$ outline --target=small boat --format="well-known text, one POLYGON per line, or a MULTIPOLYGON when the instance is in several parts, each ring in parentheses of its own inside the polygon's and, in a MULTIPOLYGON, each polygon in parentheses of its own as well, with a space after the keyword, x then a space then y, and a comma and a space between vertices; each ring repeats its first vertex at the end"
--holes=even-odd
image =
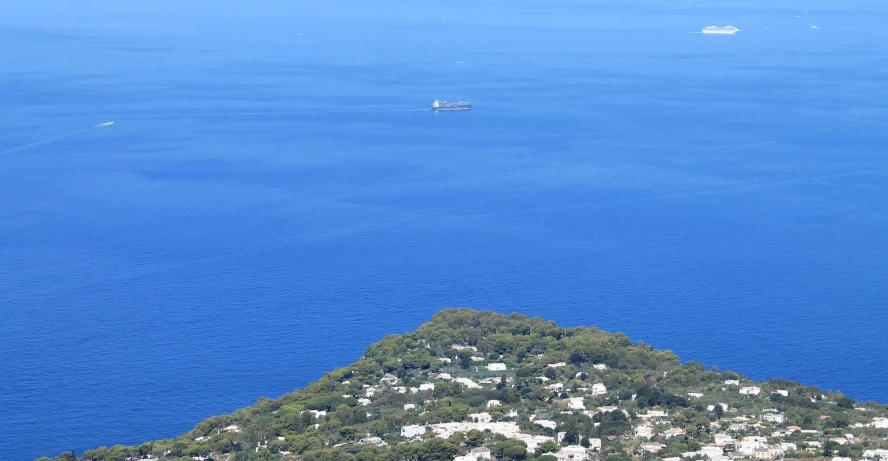
POLYGON ((439 111, 448 111, 467 110, 471 110, 471 104, 467 102, 448 103, 447 101, 440 101, 436 99, 432 104, 432 110, 439 111))
POLYGON ((741 30, 731 25, 720 27, 715 25, 711 25, 702 29, 702 33, 707 34, 735 34, 741 30))

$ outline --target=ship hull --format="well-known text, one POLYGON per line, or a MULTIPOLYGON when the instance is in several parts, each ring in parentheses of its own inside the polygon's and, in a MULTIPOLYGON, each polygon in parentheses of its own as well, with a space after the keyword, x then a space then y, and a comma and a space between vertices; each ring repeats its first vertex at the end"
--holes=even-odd
POLYGON ((703 30, 702 33, 705 34, 729 35, 733 35, 737 33, 737 31, 719 31, 703 30))
POLYGON ((436 108, 432 108, 433 111, 462 111, 471 110, 471 107, 440 107, 436 108))

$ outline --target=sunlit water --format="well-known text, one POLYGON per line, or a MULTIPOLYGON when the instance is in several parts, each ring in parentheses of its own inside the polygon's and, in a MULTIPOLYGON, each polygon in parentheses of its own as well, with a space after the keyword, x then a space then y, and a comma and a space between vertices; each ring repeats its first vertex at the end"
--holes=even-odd
POLYGON ((888 165, 886 158, 888 11, 881 2, 601 1, 295 2, 37 1, 6 5, 0 19, 0 402, 0 460, 22 460, 105 444, 133 443, 180 434, 206 417, 250 404, 262 395, 276 397, 360 356, 365 346, 388 333, 410 331, 442 307, 465 306, 539 315, 566 325, 597 325, 696 360, 760 378, 787 377, 864 399, 888 400, 883 371, 887 367, 888 165), (434 98, 472 101, 472 112, 435 114, 424 110, 434 98), (706 36, 694 32, 711 23, 739 26, 738 36, 706 36))

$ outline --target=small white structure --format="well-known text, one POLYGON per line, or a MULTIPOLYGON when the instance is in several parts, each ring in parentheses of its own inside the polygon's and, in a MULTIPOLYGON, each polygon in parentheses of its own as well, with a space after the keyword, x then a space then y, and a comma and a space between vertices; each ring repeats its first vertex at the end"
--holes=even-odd
POLYGON ((491 363, 487 365, 487 370, 490 371, 505 371, 507 368, 505 364, 503 363, 491 363))
POLYGON ((489 408, 497 407, 502 405, 501 401, 497 400, 488 400, 486 404, 486 407, 489 408))
POLYGON ((881 417, 877 417, 872 419, 872 424, 874 428, 879 428, 883 429, 888 428, 888 418, 881 417))
POLYGON ((562 391, 564 386, 563 383, 556 383, 547 386, 547 389, 554 392, 560 392, 562 391))
POLYGON ((435 386, 434 383, 424 383, 420 385, 418 389, 419 391, 423 391, 434 390, 435 386))
POLYGON ((474 448, 469 452, 469 456, 472 456, 475 460, 487 459, 491 459, 491 453, 490 449, 483 447, 478 448, 474 448))
POLYGON ((607 393, 607 390, 604 384, 600 383, 597 383, 592 385, 592 394, 595 395, 603 395, 607 393))
POLYGON ((408 438, 423 435, 426 431, 426 427, 421 425, 408 425, 410 426, 405 426, 401 428, 401 437, 408 438))
POLYGON ((759 387, 752 386, 748 387, 742 387, 738 390, 740 394, 749 395, 757 395, 761 392, 761 388, 759 387))
POLYGON ((867 459, 878 458, 884 459, 888 459, 888 449, 876 449, 874 450, 865 450, 863 454, 863 458, 867 459))
POLYGON ((641 438, 650 439, 653 435, 653 427, 648 424, 643 424, 636 427, 634 431, 635 438, 641 438))
POLYGON ((586 461, 588 457, 587 451, 584 447, 575 445, 570 445, 563 448, 555 453, 555 457, 560 461, 586 461))
POLYGON ((655 453, 659 451, 666 447, 664 445, 656 442, 644 442, 646 443, 641 443, 639 447, 642 451, 655 453))
POLYGON ((734 438, 726 434, 714 434, 713 439, 716 446, 723 447, 729 444, 734 444, 734 438))
POLYGON ((784 397, 788 397, 789 393, 788 390, 777 390, 772 393, 777 394, 784 396, 784 397))
POLYGON ((360 398, 359 400, 358 398, 358 403, 364 406, 366 406, 370 404, 371 402, 369 399, 365 398, 360 398))
POLYGON ((682 436, 685 435, 685 431, 682 428, 678 427, 674 427, 661 433, 662 436, 668 439, 674 437, 682 436))
POLYGON ((461 384, 471 389, 480 389, 482 386, 475 382, 469 378, 461 377, 454 379, 454 382, 461 384))
POLYGON ((710 445, 703 445, 699 451, 706 456, 710 458, 723 456, 724 452, 722 448, 714 444, 710 445))
POLYGON ((405 409, 403 410, 412 410, 416 408, 416 405, 414 404, 405 404, 403 408, 405 409))
POLYGON ((798 452, 798 445, 795 443, 787 442, 783 442, 778 445, 784 452, 798 452))
POLYGON ((739 386, 740 383, 739 380, 725 380, 725 385, 734 385, 739 386))
POLYGON ((688 396, 694 398, 701 398, 705 395, 702 393, 695 393, 691 392, 693 393, 688 393, 688 396))
POLYGON ((555 363, 549 364, 547 366, 551 368, 556 368, 563 367, 567 365, 565 362, 559 362, 555 363))
POLYGON ((490 414, 486 412, 480 413, 468 414, 470 421, 478 423, 490 423, 492 419, 490 414))
POLYGON ((766 421, 779 424, 784 423, 785 419, 785 418, 784 414, 766 414, 762 416, 762 420, 766 421))
POLYGON ((513 439, 523 441, 527 445, 527 449, 530 451, 536 450, 540 445, 548 441, 556 442, 553 437, 533 435, 528 434, 518 433, 511 437, 513 439))
POLYGON ((308 410, 317 418, 322 416, 326 416, 327 412, 323 410, 317 411, 319 410, 308 410))
POLYGON ((557 424, 555 421, 547 420, 535 420, 534 423, 535 424, 548 429, 552 429, 553 430, 557 428, 557 424))
POLYGON ((585 405, 582 397, 575 397, 567 399, 568 408, 575 410, 585 410, 585 405))
POLYGON ((607 369, 607 366, 604 364, 595 364, 594 363, 593 368, 599 371, 603 371, 607 369))

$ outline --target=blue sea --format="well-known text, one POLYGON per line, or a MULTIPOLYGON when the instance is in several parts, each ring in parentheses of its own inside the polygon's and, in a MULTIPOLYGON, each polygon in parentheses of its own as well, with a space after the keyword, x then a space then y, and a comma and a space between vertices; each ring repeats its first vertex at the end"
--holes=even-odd
POLYGON ((388 334, 413 330, 441 308, 462 306, 543 316, 566 326, 588 325, 619 332, 692 360, 760 378, 783 377, 844 392, 855 399, 888 402, 888 278, 888 13, 883 0, 588 0, 309 1, 36 0, 3 4, 0 31, 0 461, 16 461, 103 445, 130 444, 182 434, 203 419, 289 392, 360 356, 366 346, 388 334), (434 98, 472 101, 471 112, 434 113, 427 109, 434 98), (738 26, 737 36, 702 36, 699 29, 710 24, 738 26))

